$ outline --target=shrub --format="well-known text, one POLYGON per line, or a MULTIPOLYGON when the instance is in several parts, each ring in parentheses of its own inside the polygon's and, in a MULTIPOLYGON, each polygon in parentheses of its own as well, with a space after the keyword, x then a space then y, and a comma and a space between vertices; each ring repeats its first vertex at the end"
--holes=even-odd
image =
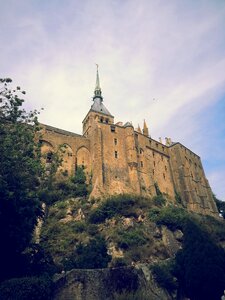
POLYGON ((143 235, 143 231, 139 229, 131 229, 133 230, 125 231, 121 231, 117 234, 119 234, 119 238, 118 245, 120 248, 125 250, 131 247, 136 246, 140 246, 146 244, 147 240, 145 236, 143 235))
POLYGON ((124 195, 116 195, 118 196, 113 196, 107 199, 95 209, 90 213, 89 220, 92 223, 101 223, 105 221, 105 219, 114 217, 116 215, 124 216, 128 217, 130 216, 134 216, 136 217, 135 207, 138 207, 137 206, 141 208, 148 207, 146 206, 150 204, 149 203, 148 199, 142 198, 138 196, 124 195))
POLYGON ((52 289, 52 282, 50 278, 46 276, 42 276, 44 277, 31 277, 15 278, 2 282, 0 286, 0 299, 3 300, 15 299, 20 300, 44 300, 51 299, 52 289))
POLYGON ((165 225, 171 230, 181 229, 183 228, 185 224, 187 219, 190 218, 190 217, 186 211, 182 208, 180 208, 169 206, 170 207, 165 207, 160 210, 150 210, 149 215, 150 220, 155 222, 159 225, 165 225))
POLYGON ((70 222, 69 224, 71 225, 71 229, 77 233, 81 233, 85 231, 87 226, 85 222, 81 221, 76 221, 74 222, 70 222))
POLYGON ((160 195, 158 195, 152 198, 154 199, 152 200, 154 205, 161 207, 165 205, 166 204, 166 200, 161 193, 160 195))
POLYGON ((179 281, 179 285, 188 298, 201 300, 208 299, 220 300, 223 293, 225 280, 225 255, 224 250, 213 242, 206 232, 203 231, 201 227, 189 219, 184 228, 184 238, 183 249, 178 252, 176 256, 176 275, 179 281))
POLYGON ((79 244, 78 245, 73 255, 63 261, 64 266, 66 270, 69 270, 73 268, 84 269, 106 268, 111 259, 111 256, 107 254, 107 249, 105 241, 102 237, 99 236, 94 239, 90 240, 90 241, 87 245, 79 244))
POLYGON ((158 216, 160 213, 160 209, 158 208, 153 208, 149 210, 149 212, 148 216, 150 220, 150 221, 155 222, 156 221, 158 216))
POLYGON ((112 265, 112 267, 117 268, 115 267, 119 268, 117 267, 123 267, 127 266, 128 262, 127 261, 124 257, 117 257, 113 260, 112 265))
POLYGON ((175 278, 172 274, 173 269, 173 265, 169 262, 165 262, 167 263, 155 264, 151 266, 151 270, 155 279, 159 285, 163 288, 165 288, 168 292, 172 292, 178 287, 177 282, 175 278))

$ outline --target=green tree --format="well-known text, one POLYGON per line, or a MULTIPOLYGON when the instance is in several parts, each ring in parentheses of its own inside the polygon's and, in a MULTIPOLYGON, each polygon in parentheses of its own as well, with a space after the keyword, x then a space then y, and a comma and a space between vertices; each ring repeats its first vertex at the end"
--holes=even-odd
POLYGON ((43 169, 41 163, 41 158, 39 141, 38 136, 39 128, 37 119, 38 111, 27 112, 22 108, 24 100, 20 96, 26 93, 18 87, 14 90, 10 89, 11 83, 11 79, 0 79, 0 175, 0 235, 1 239, 0 256, 0 265, 1 267, 0 280, 20 274, 21 253, 29 243, 38 218, 42 215, 41 203, 37 195, 38 190, 43 169))
POLYGON ((194 300, 204 300, 206 299, 219 300, 223 292, 225 284, 225 257, 224 250, 215 244, 211 239, 206 232, 205 232, 196 224, 190 220, 186 222, 184 233, 184 240, 183 249, 178 252, 176 256, 176 261, 175 274, 178 279, 180 290, 188 297, 194 300))
POLYGON ((225 201, 220 200, 215 196, 217 195, 213 194, 213 197, 216 204, 218 210, 221 215, 222 213, 222 215, 225 220, 225 201))

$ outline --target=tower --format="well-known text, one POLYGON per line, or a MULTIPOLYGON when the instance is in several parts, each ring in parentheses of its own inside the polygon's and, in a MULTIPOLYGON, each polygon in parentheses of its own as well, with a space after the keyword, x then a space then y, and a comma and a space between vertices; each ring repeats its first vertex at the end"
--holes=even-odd
POLYGON ((93 128, 93 122, 97 122, 109 124, 114 124, 114 118, 104 105, 103 102, 102 92, 101 90, 99 76, 98 66, 96 63, 97 69, 96 78, 96 82, 93 99, 93 103, 88 113, 84 119, 82 123, 83 123, 83 135, 87 137, 90 130, 92 126, 93 128))

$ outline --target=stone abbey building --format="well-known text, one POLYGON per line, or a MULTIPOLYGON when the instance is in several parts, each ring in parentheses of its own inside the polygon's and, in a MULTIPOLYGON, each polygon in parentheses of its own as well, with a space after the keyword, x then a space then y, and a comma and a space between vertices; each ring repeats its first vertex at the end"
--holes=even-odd
POLYGON ((179 194, 182 202, 187 209, 201 213, 212 214, 217 214, 217 209, 214 202, 211 189, 205 176, 200 157, 178 142, 172 143, 170 139, 166 138, 166 145, 151 138, 145 121, 144 120, 143 130, 134 128, 130 122, 122 123, 123 122, 114 123, 114 117, 103 104, 103 99, 99 81, 99 75, 97 69, 97 77, 92 106, 83 121, 83 135, 78 134, 66 131, 43 124, 43 132, 42 149, 47 155, 47 162, 51 163, 48 154, 56 150, 60 146, 65 145, 65 150, 63 156, 63 162, 60 168, 68 175, 74 174, 78 165, 84 167, 88 179, 92 184, 93 189, 90 197, 102 197, 114 194, 125 193, 142 195, 151 197, 156 195, 157 186, 161 192, 167 194, 171 202, 175 202, 175 193, 179 194))

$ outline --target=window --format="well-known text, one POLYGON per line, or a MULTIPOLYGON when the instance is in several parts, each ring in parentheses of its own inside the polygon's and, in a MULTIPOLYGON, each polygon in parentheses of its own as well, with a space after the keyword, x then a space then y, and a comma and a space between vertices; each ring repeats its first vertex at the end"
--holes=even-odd
POLYGON ((165 151, 165 149, 162 145, 162 150, 165 151))
POLYGON ((165 166, 165 171, 167 171, 167 166, 165 166))
POLYGON ((143 149, 140 148, 140 154, 144 153, 143 152, 143 149))
POLYGON ((51 163, 52 162, 52 158, 53 154, 52 152, 48 152, 46 158, 46 163, 51 163))
POLYGON ((114 142, 114 144, 117 145, 117 139, 115 137, 114 142))
POLYGON ((156 143, 156 147, 158 148, 158 143, 156 143))
POLYGON ((103 118, 100 118, 100 122, 103 123, 103 118))
POLYGON ((107 119, 105 120, 107 124, 109 123, 109 119, 107 119))
POLYGON ((163 162, 163 156, 161 154, 161 159, 163 162))
POLYGON ((111 126, 111 132, 115 132, 115 126, 111 126))
POLYGON ((153 170, 153 176, 154 174, 154 168, 153 170))
POLYGON ((155 161, 153 161, 153 164, 155 168, 155 161))
POLYGON ((153 158, 155 154, 153 150, 153 158))
POLYGON ((141 167, 143 167, 143 161, 141 161, 140 164, 141 167))
POLYGON ((163 177, 165 181, 166 178, 165 173, 163 173, 163 177))
POLYGON ((115 151, 115 156, 116 160, 118 157, 118 153, 119 152, 115 151))

